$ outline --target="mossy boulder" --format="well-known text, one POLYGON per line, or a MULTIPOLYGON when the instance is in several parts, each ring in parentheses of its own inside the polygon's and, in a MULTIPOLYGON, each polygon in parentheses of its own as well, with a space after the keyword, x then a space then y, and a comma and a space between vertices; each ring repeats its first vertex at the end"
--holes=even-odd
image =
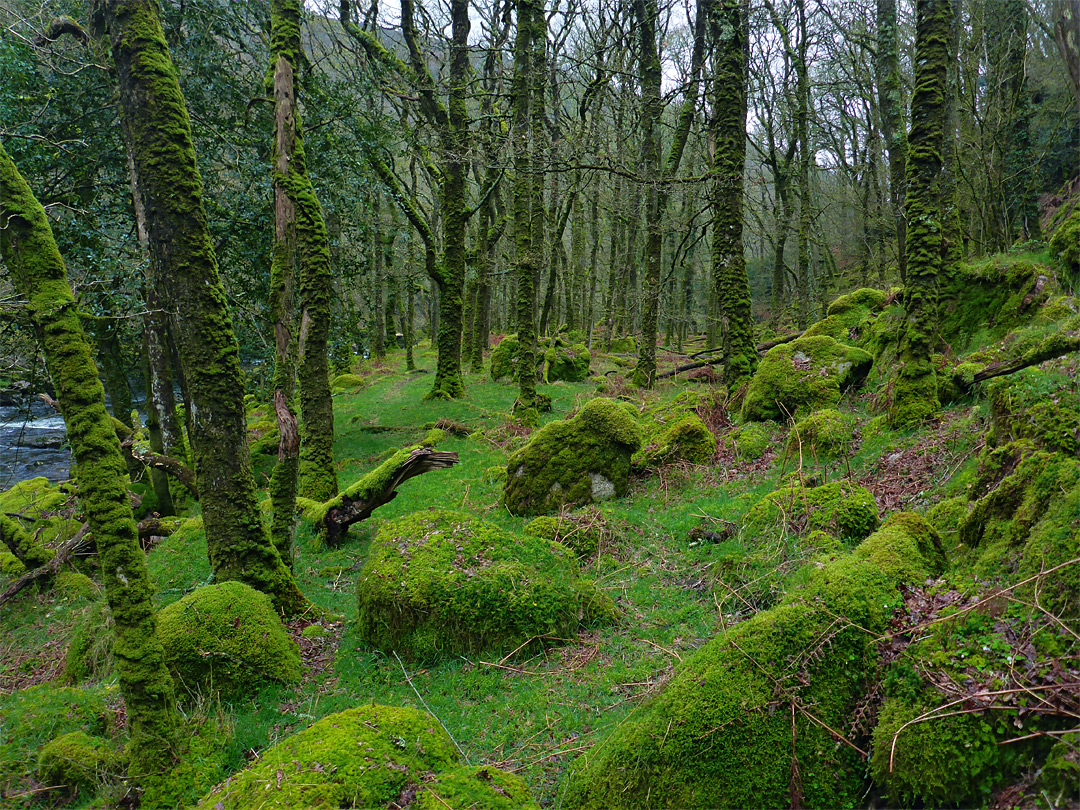
POLYGON ((1069 217, 1057 227, 1049 241, 1049 249, 1052 256, 1062 265, 1066 272, 1075 278, 1080 278, 1080 206, 1069 217))
POLYGON ((530 521, 523 529, 526 534, 561 544, 574 550, 579 557, 587 557, 596 553, 608 534, 607 523, 601 514, 593 508, 576 511, 571 515, 539 516, 530 521))
POLYGON ((749 423, 739 427, 732 435, 736 450, 741 457, 752 460, 756 460, 762 457, 769 446, 771 441, 769 432, 761 425, 757 423, 749 423))
POLYGON ((68 500, 68 493, 58 486, 54 486, 43 476, 19 482, 7 490, 0 493, 0 513, 17 513, 36 520, 49 513, 53 513, 63 508, 68 500))
POLYGON ((542 358, 543 366, 542 377, 544 381, 550 383, 558 381, 575 382, 583 381, 588 377, 591 360, 591 354, 587 347, 582 344, 572 344, 558 336, 544 341, 542 348, 542 358))
POLYGON ((823 727, 849 730, 853 714, 878 669, 877 635, 886 631, 895 609, 903 605, 900 585, 918 583, 943 571, 944 559, 936 533, 921 517, 907 513, 896 516, 854 550, 814 571, 804 587, 788 594, 782 604, 725 630, 680 664, 660 694, 643 705, 572 768, 563 804, 567 808, 651 808, 786 807, 791 800, 793 758, 798 764, 803 806, 836 807, 856 805, 866 793, 862 756, 823 727))
POLYGON ((873 357, 861 349, 843 344, 828 336, 818 335, 799 339, 770 349, 758 366, 747 390, 742 409, 742 418, 747 421, 785 420, 789 415, 796 416, 836 405, 843 391, 863 380, 873 366, 873 357))
POLYGON ((490 766, 465 766, 438 773, 432 781, 422 784, 413 806, 418 810, 444 810, 448 808, 474 808, 478 810, 540 810, 540 806, 533 798, 526 783, 518 776, 501 771, 490 766))
POLYGON ((355 390, 365 384, 365 378, 361 375, 350 373, 345 373, 335 376, 331 382, 331 389, 333 393, 355 390))
POLYGON ((226 698, 236 698, 251 694, 254 688, 268 681, 295 683, 300 679, 299 649, 285 631, 269 597, 245 584, 231 581, 199 588, 158 612, 158 634, 165 651, 166 662, 179 688, 194 693, 215 692, 226 698))
POLYGON ((77 791, 93 794, 98 786, 119 770, 121 758, 103 738, 89 735, 80 730, 63 735, 47 743, 38 754, 37 773, 39 781, 48 786, 64 786, 69 793, 77 791))
POLYGON ((748 512, 744 522, 750 532, 770 531, 780 528, 801 533, 815 529, 827 532, 845 540, 862 540, 878 528, 880 521, 876 501, 867 489, 847 481, 839 481, 812 488, 802 487, 796 482, 769 494, 748 512))
POLYGON ((700 465, 709 463, 715 455, 717 444, 716 438, 696 414, 688 413, 655 433, 632 458, 633 467, 640 470, 681 461, 700 465))
POLYGON ((515 647, 535 636, 550 635, 565 637, 576 632, 580 622, 592 623, 603 598, 584 598, 596 589, 586 582, 581 585, 576 558, 567 547, 533 536, 515 536, 466 513, 436 510, 406 515, 383 525, 373 543, 358 582, 359 634, 364 641, 387 652, 394 650, 416 661, 432 661, 444 656, 469 655, 492 649, 515 647))
POLYGON ((1032 439, 1040 448, 1075 456, 1080 452, 1080 398, 1075 377, 1059 370, 1027 369, 1023 371, 994 380, 987 384, 991 416, 991 428, 988 440, 991 445, 1004 445, 1019 439, 1032 439))
MULTIPOLYGON (((591 360, 591 354, 585 345, 570 343, 563 335, 543 339, 537 345, 535 357, 538 377, 549 383, 561 380, 571 382, 580 382, 588 377, 591 360)), ((490 364, 490 374, 492 379, 496 381, 506 377, 512 380, 517 378, 516 370, 518 359, 519 342, 516 335, 508 335, 493 349, 490 364)))
POLYGON ((578 506, 625 495, 628 489, 631 456, 641 445, 640 429, 634 417, 612 400, 599 398, 588 401, 573 419, 553 421, 536 432, 529 443, 509 456, 504 491, 504 501, 509 510, 515 515, 535 515, 556 512, 564 506, 578 506))
POLYGON ((969 511, 969 507, 967 499, 961 496, 955 496, 944 500, 934 505, 927 513, 926 518, 946 542, 947 546, 952 545, 949 541, 954 541, 958 536, 958 527, 969 511))
POLYGON ((872 288, 863 288, 839 297, 829 305, 824 319, 810 326, 804 333, 804 337, 824 335, 843 343, 856 344, 864 335, 867 326, 877 312, 882 309, 887 298, 886 293, 872 288))
POLYGON ((197 806, 198 810, 234 810, 296 808, 335 810, 342 807, 387 808, 408 804, 400 801, 410 788, 455 765, 460 757, 451 739, 434 717, 418 710, 372 704, 332 714, 262 752, 258 760, 211 791, 197 806))
POLYGON ((803 460, 830 460, 843 456, 854 447, 855 420, 853 416, 831 409, 822 409, 799 421, 790 433, 787 445, 788 457, 798 458, 801 450, 803 460))
POLYGON ((610 351, 614 353, 625 353, 634 354, 638 352, 638 344, 635 336, 623 336, 611 339, 610 344, 610 351))
POLYGON ((939 293, 941 322, 940 326, 941 336, 957 353, 964 354, 970 346, 977 346, 998 338, 1032 320, 1043 302, 1051 296, 1054 288, 1049 281, 1050 272, 1046 266, 1022 257, 1001 255, 959 265, 951 278, 943 283, 939 293))

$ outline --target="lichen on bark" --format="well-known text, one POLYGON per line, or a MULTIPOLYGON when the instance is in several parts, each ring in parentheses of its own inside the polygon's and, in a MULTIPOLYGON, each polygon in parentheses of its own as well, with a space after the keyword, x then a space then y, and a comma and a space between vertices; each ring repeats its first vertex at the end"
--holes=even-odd
POLYGON ((127 492, 126 470, 113 424, 105 408, 104 395, 61 258, 44 211, 6 153, 0 145, 0 252, 28 306, 60 404, 75 464, 75 472, 81 506, 95 538, 107 598, 115 624, 114 652, 121 691, 127 710, 130 740, 128 776, 136 784, 153 790, 162 786, 175 761, 177 720, 173 684, 165 666, 162 647, 155 634, 153 592, 127 492))

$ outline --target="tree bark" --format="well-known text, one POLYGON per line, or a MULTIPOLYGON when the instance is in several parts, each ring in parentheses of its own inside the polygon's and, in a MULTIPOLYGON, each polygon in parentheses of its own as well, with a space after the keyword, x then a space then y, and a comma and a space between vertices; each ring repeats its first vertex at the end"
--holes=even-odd
POLYGON ((202 203, 202 182, 197 168, 186 108, 161 30, 157 4, 149 0, 105 0, 104 17, 117 69, 122 117, 129 136, 137 194, 145 208, 149 249, 161 273, 157 281, 162 305, 169 315, 189 396, 190 436, 211 563, 217 581, 239 580, 269 594, 279 609, 291 614, 308 606, 262 524, 247 443, 242 379, 236 339, 217 268, 216 259, 202 203))
POLYGON ((898 353, 899 368, 889 412, 889 423, 896 426, 914 425, 935 416, 939 412, 938 386, 932 357, 937 305, 937 282, 949 247, 943 237, 943 152, 950 137, 947 131, 949 41, 952 12, 951 0, 917 0, 916 67, 907 171, 907 283, 904 290, 904 304, 907 316, 901 335, 898 353))
POLYGON ((888 154, 890 205, 893 214, 897 244, 898 273, 902 284, 906 281, 906 223, 903 206, 906 190, 906 163, 907 141, 903 112, 905 108, 899 59, 899 39, 896 0, 877 0, 877 49, 875 64, 882 132, 888 154))
POLYGON ((17 287, 24 296, 56 390, 75 464, 75 473, 81 506, 97 543, 107 600, 115 622, 114 654, 130 732, 128 775, 134 783, 148 789, 158 802, 177 798, 156 792, 175 763, 177 718, 172 680, 165 665, 163 649, 155 634, 153 592, 127 492, 125 466, 111 420, 105 408, 104 395, 61 258, 44 211, 4 150, 0 145, 0 254, 14 277, 17 287))

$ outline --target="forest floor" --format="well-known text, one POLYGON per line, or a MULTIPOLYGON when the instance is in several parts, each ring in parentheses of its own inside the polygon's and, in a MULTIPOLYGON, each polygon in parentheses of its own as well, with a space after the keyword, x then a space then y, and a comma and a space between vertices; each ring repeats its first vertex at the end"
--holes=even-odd
MULTIPOLYGON (((301 634, 311 622, 302 618, 288 624, 305 661, 303 681, 296 686, 268 686, 250 699, 230 704, 193 697, 187 712, 220 741, 222 751, 202 763, 209 785, 257 758, 260 751, 329 714, 368 703, 417 707, 437 717, 472 764, 489 764, 523 776, 542 807, 558 807, 568 765, 661 689, 679 664, 717 633, 776 601, 813 553, 794 535, 763 543, 741 529, 745 513, 792 472, 817 484, 846 478, 870 489, 883 516, 899 511, 924 512, 946 498, 962 494, 976 473, 990 418, 988 402, 972 397, 946 408, 936 423, 917 430, 891 431, 874 413, 876 391, 848 392, 837 407, 855 418, 854 439, 846 456, 827 465, 785 454, 788 425, 765 423, 771 442, 761 459, 742 458, 731 440, 737 418, 719 401, 709 419, 719 441, 716 458, 707 466, 679 463, 633 477, 629 496, 589 508, 591 520, 606 527, 600 551, 581 561, 582 570, 613 598, 624 615, 618 623, 565 638, 538 640, 521 652, 510 649, 413 668, 364 644, 356 635, 357 583, 372 538, 387 521, 410 512, 438 507, 465 511, 517 534, 530 519, 512 516, 501 503, 502 484, 485 472, 506 464, 508 453, 528 440, 508 416, 517 393, 515 384, 467 374, 465 397, 451 402, 423 400, 433 380, 434 355, 421 346, 416 358, 423 371, 405 373, 403 351, 362 365, 363 387, 335 395, 336 459, 342 488, 366 473, 395 450, 418 442, 437 419, 465 425, 470 435, 447 435, 438 448, 459 453, 460 464, 407 481, 396 499, 353 528, 339 548, 317 547, 309 520, 300 520, 294 569, 304 594, 333 618, 321 620, 325 635, 301 634)), ((97 586, 76 592, 29 593, 3 608, 0 618, 0 707, 20 691, 56 679, 62 671, 65 648, 79 620, 101 602, 97 586)), ((150 550, 147 558, 161 607, 212 580, 202 532, 179 531, 150 550)), ((55 800, 27 766, 41 740, 0 739, 0 770, 24 775, 6 785, 0 807, 51 806, 55 800)), ((601 391, 611 394, 617 363, 597 353, 589 381, 541 386, 554 403, 545 420, 565 418, 601 391)), ((644 411, 670 401, 689 388, 709 397, 709 385, 673 378, 647 392, 618 385, 619 394, 644 411)), ((83 685, 84 689, 102 689, 123 724, 113 678, 83 685)), ((945 537, 947 551, 963 553, 956 535, 945 537)), ((270 468, 264 458, 255 471, 264 485, 270 468)), ((267 414, 257 408, 249 416, 255 424, 267 414)), ((1069 395, 1080 402, 1075 380, 1069 395)))

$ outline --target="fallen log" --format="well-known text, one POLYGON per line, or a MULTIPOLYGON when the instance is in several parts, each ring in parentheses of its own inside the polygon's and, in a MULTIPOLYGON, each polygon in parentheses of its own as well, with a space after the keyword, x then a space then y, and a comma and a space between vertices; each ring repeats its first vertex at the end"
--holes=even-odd
POLYGON ((170 476, 174 478, 188 490, 195 501, 199 500, 195 471, 181 461, 175 458, 147 451, 136 450, 132 445, 133 455, 135 459, 146 466, 161 470, 170 476))
MULTIPOLYGON (((718 356, 676 367, 675 369, 657 375, 657 379, 669 378, 683 372, 718 364, 724 361, 722 356, 718 356)), ((759 354, 763 354, 773 347, 796 340, 805 333, 797 332, 769 341, 757 344, 756 349, 759 354)), ((690 356, 699 356, 714 350, 708 350, 690 356)))
POLYGON ((89 525, 84 523, 77 533, 69 540, 60 545, 56 550, 55 556, 45 564, 22 575, 11 584, 0 596, 0 605, 4 604, 28 586, 43 578, 53 578, 62 566, 78 553, 92 546, 94 541, 89 533, 89 525))
POLYGON ((374 510, 388 503, 397 496, 396 488, 409 479, 433 470, 450 468, 459 461, 458 453, 437 451, 423 446, 402 450, 333 499, 323 504, 312 517, 327 545, 334 545, 350 526, 369 517, 374 510))
POLYGON ((1043 345, 1021 357, 995 363, 986 367, 974 374, 970 383, 961 383, 967 390, 981 382, 1015 373, 1029 367, 1041 364, 1043 362, 1080 351, 1080 332, 1064 332, 1054 336, 1043 345))

